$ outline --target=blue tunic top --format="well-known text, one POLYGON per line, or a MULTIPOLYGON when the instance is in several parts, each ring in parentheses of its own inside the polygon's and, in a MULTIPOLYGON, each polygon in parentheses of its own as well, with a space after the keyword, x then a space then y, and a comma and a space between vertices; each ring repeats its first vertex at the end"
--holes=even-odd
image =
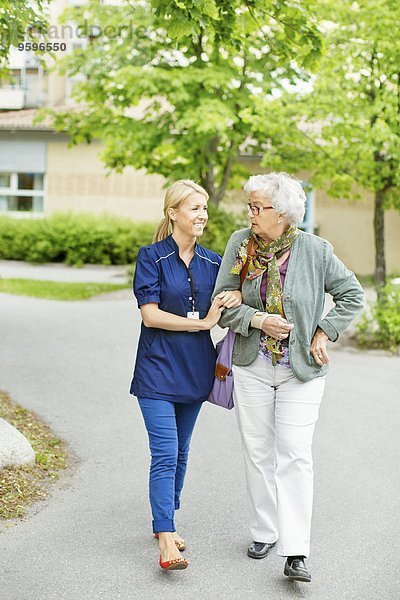
MULTIPOLYGON (((163 329, 147 327, 142 323, 133 378, 130 392, 138 397, 154 398, 186 403, 206 401, 213 385, 216 354, 209 331, 188 332, 184 331, 168 331, 163 329)), ((195 252, 188 268, 179 255, 179 248, 171 235, 165 239, 152 245, 140 248, 137 261, 133 285, 139 307, 147 303, 157 303, 161 310, 185 317, 192 311, 198 311, 200 319, 205 317, 210 307, 212 294, 221 261, 220 256, 198 244, 195 245, 195 252)))

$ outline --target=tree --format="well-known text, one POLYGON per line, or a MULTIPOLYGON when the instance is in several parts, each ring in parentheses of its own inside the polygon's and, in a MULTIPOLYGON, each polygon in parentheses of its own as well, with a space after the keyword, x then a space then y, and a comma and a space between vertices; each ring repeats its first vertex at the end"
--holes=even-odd
POLYGON ((316 9, 326 45, 326 54, 320 62, 311 87, 286 94, 274 101, 275 106, 259 98, 257 119, 252 115, 243 115, 244 119, 251 123, 256 137, 258 131, 263 129, 263 121, 271 110, 278 116, 273 129, 269 127, 268 149, 264 158, 265 164, 271 167, 294 171, 305 169, 311 171, 310 182, 317 187, 327 186, 331 196, 356 198, 361 187, 374 193, 375 278, 378 289, 385 284, 386 275, 385 256, 384 210, 389 207, 399 208, 400 160, 400 38, 393 35, 393 23, 400 23, 400 5, 392 0, 377 3, 371 0, 335 3, 330 0, 319 0, 316 9))
POLYGON ((9 52, 11 46, 16 46, 30 36, 30 31, 33 29, 41 30, 46 24, 44 13, 45 8, 50 0, 1 0, 0 9, 0 79, 6 77, 8 73, 7 69, 9 52))
MULTIPOLYGON (((76 86, 74 95, 78 103, 85 106, 84 110, 53 114, 55 126, 67 132, 73 144, 100 138, 105 146, 103 158, 108 167, 120 171, 127 165, 163 175, 169 180, 185 177, 196 179, 208 190, 212 202, 218 205, 227 188, 243 170, 237 160, 239 149, 250 152, 259 140, 249 138, 251 127, 240 118, 245 109, 250 116, 257 110, 257 98, 271 94, 288 82, 308 79, 307 71, 320 53, 321 43, 314 18, 310 13, 311 0, 251 0, 244 2, 237 0, 154 0, 150 2, 123 2, 118 6, 107 6, 93 0, 81 9, 68 10, 64 18, 83 26, 89 23, 97 34, 87 48, 75 52, 61 64, 61 72, 70 76, 82 75, 85 79, 76 86)), ((275 117, 270 114, 265 126, 275 117)))

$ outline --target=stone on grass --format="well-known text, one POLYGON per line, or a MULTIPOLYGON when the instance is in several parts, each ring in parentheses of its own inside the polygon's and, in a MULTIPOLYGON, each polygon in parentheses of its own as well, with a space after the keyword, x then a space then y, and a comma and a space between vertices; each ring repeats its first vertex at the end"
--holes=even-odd
POLYGON ((7 466, 20 466, 30 464, 34 464, 35 460, 35 453, 31 445, 24 435, 6 421, 0 418, 0 469, 1 469, 7 466))

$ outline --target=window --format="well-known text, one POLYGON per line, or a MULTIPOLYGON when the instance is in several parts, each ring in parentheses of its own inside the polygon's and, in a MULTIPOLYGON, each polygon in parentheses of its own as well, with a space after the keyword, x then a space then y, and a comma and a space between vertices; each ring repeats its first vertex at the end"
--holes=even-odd
POLYGON ((306 204, 306 209, 303 222, 298 226, 302 230, 310 233, 314 233, 315 229, 314 214, 314 193, 311 187, 308 183, 303 181, 302 185, 306 194, 307 199, 306 204))
POLYGON ((28 212, 39 213, 43 212, 44 188, 44 173, 8 173, 0 172, 0 213, 19 212, 28 212))

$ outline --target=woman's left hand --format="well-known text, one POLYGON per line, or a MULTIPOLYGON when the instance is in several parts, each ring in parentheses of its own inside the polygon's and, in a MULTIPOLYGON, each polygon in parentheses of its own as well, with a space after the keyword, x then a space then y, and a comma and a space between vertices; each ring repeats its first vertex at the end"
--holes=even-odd
POLYGON ((328 338, 327 334, 321 329, 317 328, 312 340, 311 344, 310 351, 316 363, 320 366, 322 366, 329 363, 329 356, 326 349, 328 338))
POLYGON ((240 306, 242 302, 242 293, 238 290, 233 290, 229 291, 224 291, 219 293, 216 297, 223 301, 223 306, 226 308, 236 308, 240 306))

